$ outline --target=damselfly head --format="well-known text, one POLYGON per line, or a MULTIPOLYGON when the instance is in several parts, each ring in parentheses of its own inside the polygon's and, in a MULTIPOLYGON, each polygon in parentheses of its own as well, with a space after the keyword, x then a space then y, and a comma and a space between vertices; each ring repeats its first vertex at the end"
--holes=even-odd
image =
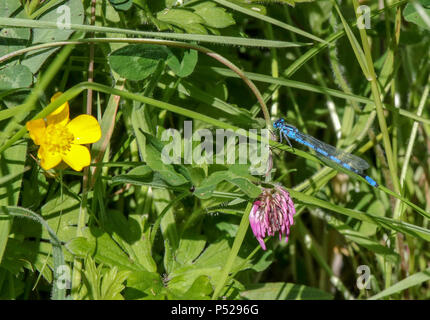
POLYGON ((295 127, 289 124, 287 124, 283 118, 278 119, 280 120, 275 121, 273 125, 275 129, 285 129, 290 130, 296 132, 298 132, 298 129, 295 127))
POLYGON ((284 124, 285 122, 283 118, 281 118, 274 122, 273 126, 276 130, 277 129, 281 128, 284 124))

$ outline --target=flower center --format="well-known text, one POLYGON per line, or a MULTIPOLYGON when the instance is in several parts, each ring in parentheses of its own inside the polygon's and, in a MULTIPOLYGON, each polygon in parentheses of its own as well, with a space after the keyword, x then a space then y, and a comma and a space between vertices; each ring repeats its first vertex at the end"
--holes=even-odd
POLYGON ((64 125, 58 124, 52 124, 48 125, 45 133, 45 141, 44 141, 48 151, 52 153, 59 153, 64 155, 70 151, 71 145, 74 139, 73 135, 64 125))

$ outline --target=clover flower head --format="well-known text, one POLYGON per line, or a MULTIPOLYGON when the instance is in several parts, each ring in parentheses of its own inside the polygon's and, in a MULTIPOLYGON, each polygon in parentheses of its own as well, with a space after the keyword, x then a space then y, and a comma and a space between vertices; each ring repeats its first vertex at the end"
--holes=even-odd
MULTIPOLYGON (((25 126, 29 132, 31 138, 35 144, 40 146, 38 153, 38 158, 40 158, 42 168, 46 170, 53 168, 63 161, 76 171, 80 171, 85 167, 89 165, 91 161, 90 153, 87 147, 82 145, 97 142, 101 137, 101 129, 99 123, 93 116, 87 115, 81 115, 71 120, 69 118, 69 104, 66 102, 45 118, 47 119, 39 119, 28 121, 25 126)), ((58 92, 51 98, 51 102, 58 98, 62 93, 58 92)))
POLYGON ((263 239, 267 236, 274 236, 276 232, 278 232, 280 241, 282 240, 282 235, 285 235, 285 241, 287 243, 290 231, 290 228, 293 224, 293 216, 295 213, 295 209, 294 204, 288 192, 282 186, 277 186, 272 189, 264 188, 263 191, 257 200, 253 204, 249 217, 250 224, 253 232, 263 250, 266 250, 266 246, 263 239))

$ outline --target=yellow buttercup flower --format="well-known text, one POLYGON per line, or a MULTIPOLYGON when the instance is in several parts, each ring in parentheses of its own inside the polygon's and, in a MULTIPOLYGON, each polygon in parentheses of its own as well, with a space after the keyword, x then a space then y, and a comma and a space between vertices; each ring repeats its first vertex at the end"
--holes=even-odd
MULTIPOLYGON (((38 156, 41 160, 41 165, 43 169, 48 170, 58 165, 62 160, 70 166, 73 170, 80 171, 91 163, 91 159, 90 153, 87 147, 82 145, 97 142, 101 137, 101 129, 97 120, 92 116, 84 114, 75 118, 70 121, 69 116, 69 105, 67 101, 44 119, 31 120, 26 123, 26 128, 28 129, 30 136, 36 145, 39 145, 38 156)), ((57 92, 51 99, 51 103, 63 93, 57 92)))

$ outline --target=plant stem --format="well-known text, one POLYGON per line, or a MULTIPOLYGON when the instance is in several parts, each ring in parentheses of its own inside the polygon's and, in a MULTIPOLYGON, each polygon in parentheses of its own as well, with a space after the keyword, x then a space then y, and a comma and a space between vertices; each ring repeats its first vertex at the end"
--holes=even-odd
MULTIPOLYGON (((391 143, 385 118, 384 114, 383 105, 381 99, 381 92, 378 83, 377 78, 374 67, 369 41, 367 36, 366 29, 360 28, 359 30, 364 52, 366 59, 367 69, 369 73, 370 79, 372 94, 375 105, 377 116, 381 132, 383 136, 383 141, 385 152, 387 156, 388 165, 393 183, 394 191, 399 194, 400 190, 399 184, 399 180, 397 174, 397 169, 394 162, 394 156, 392 150, 391 143)), ((353 0, 355 12, 357 12, 358 5, 359 5, 357 0, 353 0)))
POLYGON ((222 290, 226 284, 228 276, 232 270, 233 265, 243 241, 249 225, 249 215, 253 204, 249 201, 248 204, 243 215, 232 247, 230 251, 229 256, 223 270, 222 271, 219 279, 216 285, 212 298, 212 300, 217 300, 222 290))

